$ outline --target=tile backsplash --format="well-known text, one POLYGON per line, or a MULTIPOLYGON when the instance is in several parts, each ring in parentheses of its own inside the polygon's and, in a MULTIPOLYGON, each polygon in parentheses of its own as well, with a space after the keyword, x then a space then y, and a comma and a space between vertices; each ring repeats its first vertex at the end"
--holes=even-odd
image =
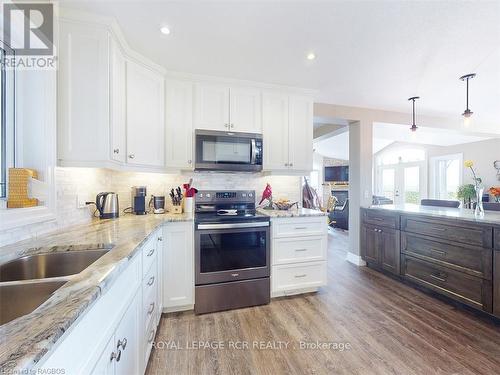
POLYGON ((267 181, 273 188, 274 199, 285 198, 301 203, 301 176, 265 176, 258 174, 232 173, 201 173, 169 174, 147 173, 124 172, 93 168, 56 168, 55 172, 57 204, 57 220, 51 222, 35 224, 15 228, 0 232, 0 246, 5 245, 25 239, 36 237, 42 234, 71 225, 88 222, 92 219, 93 208, 77 208, 78 197, 94 201, 96 194, 102 191, 113 191, 119 194, 120 211, 131 205, 131 186, 143 185, 147 186, 147 195, 167 195, 171 188, 180 186, 193 177, 193 186, 200 190, 220 189, 237 190, 255 190, 258 201, 267 181))

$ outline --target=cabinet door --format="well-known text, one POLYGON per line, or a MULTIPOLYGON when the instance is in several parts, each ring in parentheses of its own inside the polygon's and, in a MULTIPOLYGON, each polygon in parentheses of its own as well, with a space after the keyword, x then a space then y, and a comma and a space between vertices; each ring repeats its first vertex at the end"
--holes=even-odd
POLYGON ((98 161, 109 160, 109 40, 107 30, 101 27, 60 21, 58 76, 58 160, 63 161, 98 161))
POLYGON ((313 143, 313 102, 311 98, 307 97, 291 96, 289 100, 289 165, 291 169, 298 171, 312 171, 313 143))
POLYGON ((111 158, 116 161, 124 163, 126 160, 126 60, 120 48, 114 39, 110 37, 110 48, 111 86, 110 93, 111 97, 110 104, 111 144, 111 158))
POLYGON ((211 84, 195 84, 195 104, 194 112, 195 120, 194 124, 196 129, 221 130, 229 130, 229 88, 226 86, 211 84))
POLYGON ((193 105, 192 101, 193 85, 191 82, 168 80, 166 86, 166 167, 182 169, 186 170, 193 169, 193 125, 192 121, 193 105))
POLYGON ((288 96, 276 93, 263 93, 263 141, 264 145, 263 166, 264 170, 272 171, 287 170, 289 162, 288 159, 288 147, 289 143, 288 124, 289 117, 288 108, 288 96))
POLYGON ((251 88, 230 88, 230 129, 238 132, 261 133, 262 131, 262 120, 261 111, 262 103, 260 90, 251 88))
POLYGON ((170 223, 165 226, 164 233, 165 252, 163 259, 163 266, 161 272, 163 275, 163 306, 171 311, 178 307, 191 307, 194 303, 194 258, 193 235, 193 223, 170 223))
POLYGON ((140 324, 141 292, 138 291, 128 308, 115 332, 115 349, 118 356, 116 359, 116 374, 139 374, 141 367, 141 359, 142 357, 140 351, 142 347, 141 339, 144 335, 144 331, 141 331, 142 325, 140 324))
POLYGON ((382 268, 394 274, 399 275, 400 273, 400 232, 396 230, 384 228, 380 228, 378 233, 379 239, 379 246, 380 256, 382 268))
POLYGON ((144 66, 131 61, 127 61, 127 160, 128 164, 162 167, 164 163, 164 83, 163 76, 151 70, 144 66))
POLYGON ((109 341, 101 355, 92 371, 92 375, 115 375, 115 368, 117 351, 115 345, 115 340, 113 335, 109 341))
POLYGON ((364 256, 365 261, 377 264, 380 264, 380 255, 378 235, 377 228, 365 225, 361 225, 361 238, 360 238, 362 253, 364 256))
POLYGON ((163 279, 164 275, 163 274, 162 267, 165 249, 164 250, 165 245, 163 229, 164 228, 157 230, 156 234, 157 238, 157 245, 156 249, 157 253, 157 296, 156 295, 157 307, 156 311, 157 315, 156 319, 156 323, 159 324, 159 323, 163 309, 163 279))

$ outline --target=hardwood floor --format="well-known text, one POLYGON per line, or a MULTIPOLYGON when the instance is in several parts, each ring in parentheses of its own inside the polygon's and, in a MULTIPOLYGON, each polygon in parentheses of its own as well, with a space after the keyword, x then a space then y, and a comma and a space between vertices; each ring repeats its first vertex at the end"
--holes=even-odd
POLYGON ((146 374, 390 374, 500 374, 500 327, 489 321, 439 300, 365 267, 357 267, 345 261, 347 235, 339 230, 329 234, 329 252, 328 285, 315 294, 275 299, 269 305, 197 316, 190 312, 163 316, 156 338, 156 347, 151 356, 146 374), (193 349, 193 343, 213 344, 220 342, 219 347, 193 349), (324 344, 323 348, 301 349, 301 343, 324 344), (229 347, 237 342, 248 343, 249 349, 229 347), (260 343, 274 347, 254 347, 260 343))

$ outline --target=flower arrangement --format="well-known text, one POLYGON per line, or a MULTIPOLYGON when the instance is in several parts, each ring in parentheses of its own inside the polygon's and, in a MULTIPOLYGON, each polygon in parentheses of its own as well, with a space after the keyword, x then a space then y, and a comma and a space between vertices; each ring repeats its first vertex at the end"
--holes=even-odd
POLYGON ((493 196, 494 196, 495 200, 495 201, 500 203, 500 187, 491 187, 488 192, 493 196))
POLYGON ((474 187, 476 195, 475 214, 478 215, 482 215, 484 214, 484 210, 482 200, 482 196, 484 191, 484 187, 482 184, 482 180, 481 178, 477 176, 476 172, 474 169, 474 162, 471 160, 467 160, 463 163, 465 167, 470 169, 473 175, 474 187))

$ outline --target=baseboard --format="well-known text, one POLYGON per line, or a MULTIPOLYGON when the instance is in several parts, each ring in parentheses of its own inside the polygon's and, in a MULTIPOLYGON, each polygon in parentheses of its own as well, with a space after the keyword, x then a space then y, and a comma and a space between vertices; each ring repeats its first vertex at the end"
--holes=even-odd
POLYGON ((351 263, 356 265, 357 266, 366 266, 366 263, 359 255, 349 252, 347 254, 346 260, 351 263))

